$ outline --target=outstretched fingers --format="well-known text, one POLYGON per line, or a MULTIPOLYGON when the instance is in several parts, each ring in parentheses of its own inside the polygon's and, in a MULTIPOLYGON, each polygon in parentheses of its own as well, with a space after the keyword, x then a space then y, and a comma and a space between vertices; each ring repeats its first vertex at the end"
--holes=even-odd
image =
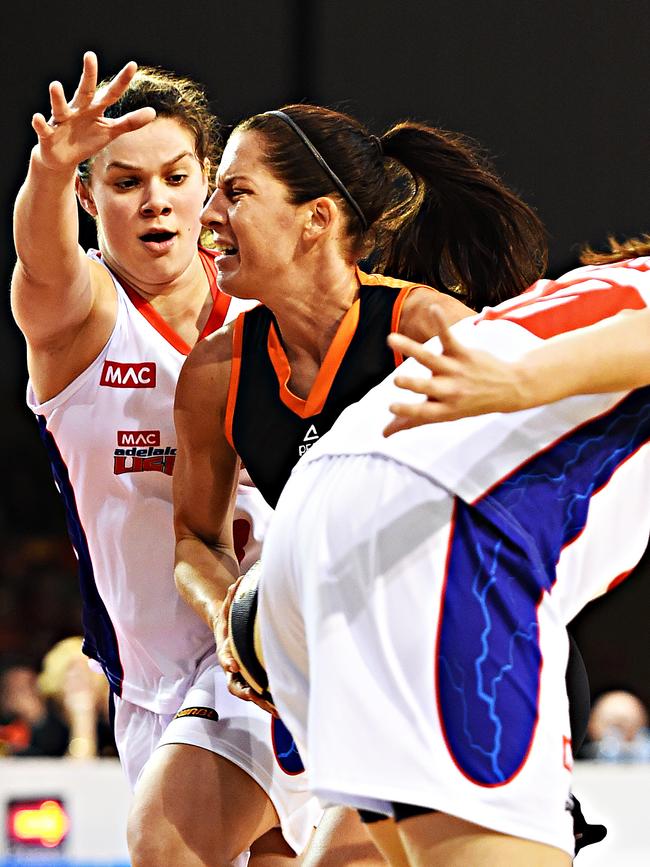
POLYGON ((136 61, 130 61, 105 85, 96 92, 95 97, 95 104, 103 110, 119 99, 126 90, 133 78, 138 68, 136 61))
POLYGON ((399 374, 394 378, 395 385, 405 390, 426 397, 425 401, 410 403, 394 403, 388 408, 395 416, 384 429, 383 434, 387 437, 397 432, 426 423, 448 420, 458 417, 454 409, 459 369, 467 357, 467 349, 453 337, 441 311, 435 304, 428 310, 433 332, 438 334, 442 352, 432 352, 427 346, 398 333, 391 334, 388 339, 389 345, 404 356, 411 357, 431 372, 430 376, 411 376, 399 374))
POLYGON ((391 333, 388 338, 388 342, 391 348, 405 356, 412 357, 435 373, 439 365, 439 360, 442 356, 464 358, 466 351, 462 344, 453 337, 441 311, 435 304, 428 309, 427 314, 431 322, 431 334, 439 338, 442 349, 442 354, 432 352, 423 344, 399 333, 391 333))
POLYGON ((131 82, 137 70, 137 64, 132 61, 126 64, 109 83, 97 89, 98 64, 96 55, 91 51, 84 53, 83 70, 73 98, 67 102, 63 87, 59 81, 52 82, 49 89, 50 93, 51 117, 47 122, 41 113, 34 114, 31 125, 39 138, 41 160, 49 169, 70 171, 82 161, 97 153, 121 134, 141 129, 155 119, 156 113, 152 107, 144 107, 116 118, 105 117, 104 111, 122 96, 131 82))
POLYGON ((52 81, 49 86, 49 92, 51 111, 51 117, 49 123, 52 126, 60 124, 66 121, 71 116, 72 112, 68 104, 62 84, 58 81, 52 81))
POLYGON ((48 122, 42 113, 35 113, 32 118, 31 124, 39 139, 45 140, 51 136, 54 131, 54 127, 50 124, 48 122))
POLYGON ((145 126, 156 119, 156 112, 154 108, 150 107, 144 107, 124 115, 117 119, 113 119, 110 125, 112 137, 115 137, 123 133, 137 130, 145 126))
POLYGON ((83 108, 89 105, 92 101, 96 93, 98 74, 98 63, 96 54, 92 51, 88 51, 84 54, 83 61, 83 71, 79 83, 71 101, 70 105, 76 108, 83 108))

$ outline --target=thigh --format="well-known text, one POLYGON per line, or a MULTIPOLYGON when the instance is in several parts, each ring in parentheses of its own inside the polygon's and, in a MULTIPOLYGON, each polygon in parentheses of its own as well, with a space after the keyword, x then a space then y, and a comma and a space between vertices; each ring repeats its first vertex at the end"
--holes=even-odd
MULTIPOLYGON (((325 812, 303 861, 303 867, 382 867, 388 863, 399 865, 400 861, 388 862, 380 853, 367 826, 362 823, 357 812, 348 808, 338 807, 330 807, 325 812)), ((376 824, 385 825, 388 820, 376 824)))
POLYGON ((398 830, 412 867, 468 867, 492 867, 503 864, 513 867, 568 867, 573 859, 565 852, 557 848, 519 837, 502 834, 449 815, 437 813, 410 818, 398 824, 398 830))
MULTIPOLYGON (((236 699, 228 692, 224 673, 215 661, 211 661, 200 674, 188 693, 181 707, 166 729, 154 756, 170 746, 194 747, 198 765, 203 761, 208 766, 215 756, 223 761, 216 763, 220 769, 225 763, 236 769, 261 792, 278 816, 285 840, 295 852, 303 851, 322 813, 322 809, 310 791, 308 779, 291 735, 282 724, 253 704, 236 699)), ((235 813, 233 827, 242 822, 235 813)))
POLYGON ((159 747, 148 762, 137 785, 129 821, 130 847, 135 863, 161 863, 152 852, 167 852, 168 863, 193 864, 218 864, 231 860, 250 847, 252 842, 279 823, 277 814, 266 793, 246 772, 220 755, 186 744, 167 744, 159 747))

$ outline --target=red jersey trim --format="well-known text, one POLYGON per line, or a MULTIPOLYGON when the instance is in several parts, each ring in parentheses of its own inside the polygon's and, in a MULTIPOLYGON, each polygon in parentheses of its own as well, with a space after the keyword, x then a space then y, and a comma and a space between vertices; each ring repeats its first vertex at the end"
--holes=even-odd
POLYGON ((584 276, 574 281, 559 284, 552 281, 540 281, 512 302, 497 309, 488 308, 476 321, 489 320, 507 320, 519 325, 542 339, 546 339, 562 333, 592 325, 625 309, 641 309, 647 306, 642 296, 634 286, 621 285, 597 275, 585 280, 584 276), (534 303, 534 311, 529 311, 529 306, 534 303))
POLYGON ((209 335, 223 326, 231 301, 231 297, 219 290, 217 282, 217 271, 216 254, 209 250, 199 247, 199 254, 207 276, 211 293, 213 300, 213 307, 207 320, 199 336, 199 340, 209 335))
POLYGON ((613 589, 618 586, 626 580, 634 570, 630 568, 629 570, 622 572, 611 581, 610 582, 607 587, 607 593, 613 589))
MULTIPOLYGON (((213 301, 212 309, 198 339, 201 339, 223 325, 231 299, 219 290, 216 281, 216 264, 214 260, 215 254, 203 248, 199 248, 199 257, 209 282, 209 286, 213 301)), ((120 277, 119 281, 132 304, 167 342, 183 355, 188 355, 192 348, 169 325, 150 303, 120 277)))
POLYGON ((233 338, 230 376, 227 396, 224 423, 224 432, 226 439, 235 452, 237 451, 233 441, 233 423, 240 376, 242 356, 243 333, 245 312, 242 312, 234 322, 232 338, 233 338))

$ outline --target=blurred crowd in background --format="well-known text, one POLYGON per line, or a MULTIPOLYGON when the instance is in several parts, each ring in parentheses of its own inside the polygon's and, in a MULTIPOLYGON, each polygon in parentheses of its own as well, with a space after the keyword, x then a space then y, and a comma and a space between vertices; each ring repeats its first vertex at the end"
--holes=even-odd
POLYGON ((107 681, 101 672, 94 669, 82 652, 82 639, 78 636, 70 636, 59 641, 45 654, 38 667, 27 658, 7 654, 0 662, 0 756, 93 758, 99 756, 117 756, 109 716, 109 698, 107 681))
POLYGON ((25 411, 23 424, 19 418, 3 428, 0 443, 6 458, 3 475, 4 489, 0 511, 0 756, 117 756, 110 725, 107 681, 101 672, 93 671, 81 650, 81 606, 77 575, 77 562, 65 531, 63 508, 48 468, 45 453, 38 438, 35 423, 25 411))

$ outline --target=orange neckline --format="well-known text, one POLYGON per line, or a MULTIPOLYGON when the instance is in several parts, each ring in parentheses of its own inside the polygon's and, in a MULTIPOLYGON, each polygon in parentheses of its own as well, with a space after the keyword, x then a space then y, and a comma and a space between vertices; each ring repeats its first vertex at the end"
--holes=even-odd
POLYGON ((290 365, 274 324, 271 322, 268 335, 267 346, 270 359, 278 378, 280 399, 290 410, 303 419, 319 414, 323 408, 336 375, 358 326, 361 299, 357 298, 346 312, 339 325, 306 399, 300 398, 291 391, 288 385, 291 375, 290 365))
MULTIPOLYGON (((339 325, 312 386, 306 399, 300 398, 291 391, 288 385, 291 375, 291 368, 273 321, 270 325, 267 342, 267 349, 278 380, 280 399, 290 410, 303 419, 317 415, 322 411, 336 376, 358 326, 360 311, 360 298, 357 298, 345 314, 339 325)), ((356 267, 356 275, 361 285, 383 285, 400 290, 395 298, 392 320, 392 329, 396 330, 406 296, 412 288, 422 285, 378 274, 369 274, 356 267)), ((394 352, 396 364, 402 360, 401 356, 394 352)))

